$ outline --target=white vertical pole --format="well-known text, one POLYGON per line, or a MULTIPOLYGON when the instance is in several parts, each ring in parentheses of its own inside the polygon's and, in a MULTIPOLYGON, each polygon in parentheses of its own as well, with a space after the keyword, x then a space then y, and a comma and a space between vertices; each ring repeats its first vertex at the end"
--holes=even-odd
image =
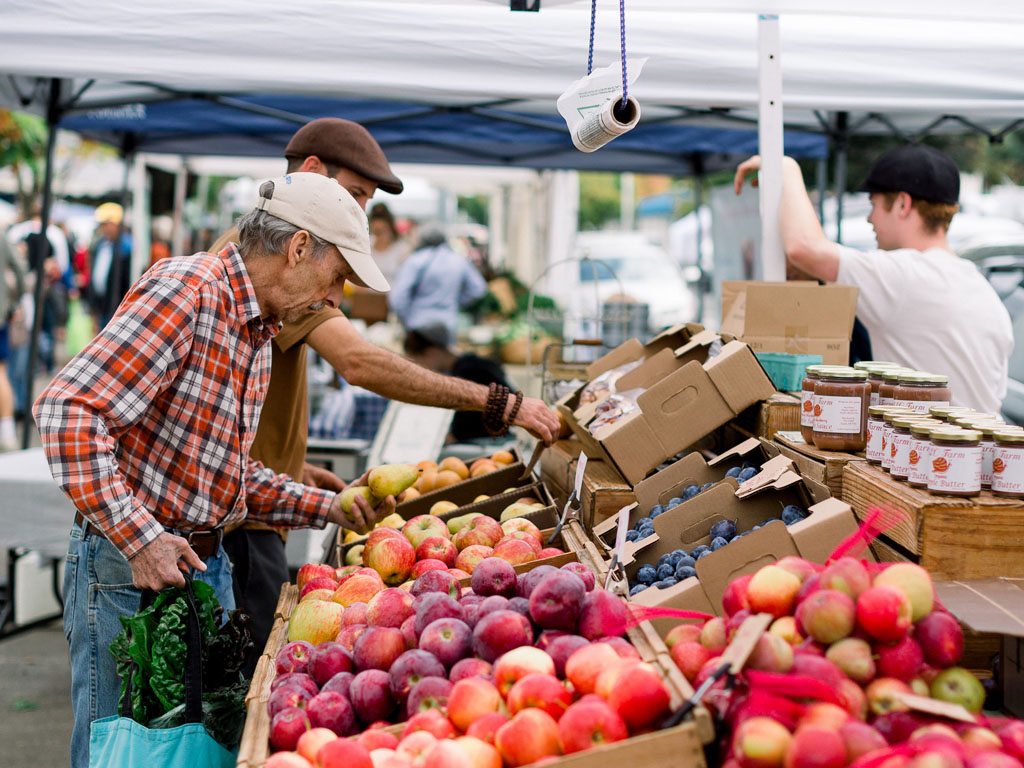
POLYGON ((635 227, 635 175, 631 172, 623 172, 620 177, 620 228, 624 231, 633 231, 635 227))
POLYGON ((129 283, 133 282, 148 268, 150 256, 150 221, 149 208, 150 200, 147 167, 141 153, 134 153, 131 162, 132 214, 131 219, 133 251, 130 263, 131 271, 129 283))
POLYGON ((759 179, 762 234, 761 259, 763 280, 784 282, 786 273, 785 260, 778 219, 782 187, 783 128, 782 84, 780 58, 780 41, 778 15, 773 14, 760 14, 758 24, 759 90, 759 151, 761 158, 761 170, 759 179))

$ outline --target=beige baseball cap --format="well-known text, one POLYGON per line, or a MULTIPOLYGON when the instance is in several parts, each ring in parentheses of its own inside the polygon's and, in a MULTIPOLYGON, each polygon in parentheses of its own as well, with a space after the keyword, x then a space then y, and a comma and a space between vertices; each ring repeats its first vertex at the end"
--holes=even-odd
POLYGON ((315 173, 297 172, 263 182, 260 188, 258 208, 335 245, 354 272, 358 283, 377 291, 384 292, 390 290, 390 285, 371 256, 367 217, 357 202, 335 179, 315 173))

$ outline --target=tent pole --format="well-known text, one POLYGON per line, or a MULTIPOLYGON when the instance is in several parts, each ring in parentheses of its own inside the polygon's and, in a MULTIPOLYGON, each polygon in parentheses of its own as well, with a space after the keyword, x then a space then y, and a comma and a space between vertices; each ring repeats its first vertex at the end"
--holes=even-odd
POLYGON ((817 203, 819 220, 824 226, 825 216, 825 198, 827 194, 827 173, 828 157, 820 158, 816 161, 816 182, 818 197, 817 203))
POLYGON ((702 156, 698 153, 694 153, 691 157, 691 162, 694 172, 693 184, 694 189, 696 224, 696 243, 697 265, 699 272, 697 284, 697 313, 696 322, 703 323, 705 296, 707 292, 706 277, 702 257, 703 234, 701 216, 704 192, 703 186, 704 176, 704 168, 702 156))
POLYGON ((782 85, 780 57, 779 17, 774 14, 759 14, 758 19, 758 53, 759 99, 758 141, 761 158, 760 187, 760 207, 762 240, 760 252, 763 279, 767 281, 784 281, 786 276, 785 257, 779 222, 782 188, 782 166, 784 151, 782 126, 783 122, 782 85))
POLYGON ((28 365, 25 382, 21 449, 29 448, 32 422, 31 408, 34 401, 33 390, 34 377, 39 350, 39 335, 41 331, 45 274, 44 263, 51 250, 47 235, 52 205, 53 170, 57 135, 57 128, 61 114, 60 100, 61 80, 53 77, 50 81, 50 90, 47 107, 47 147, 40 219, 40 237, 30 239, 29 264, 35 275, 33 321, 29 343, 28 365))
POLYGON ((843 196, 845 192, 847 177, 847 156, 849 135, 848 124, 849 113, 845 112, 837 112, 836 133, 835 184, 836 204, 836 242, 842 244, 843 196))

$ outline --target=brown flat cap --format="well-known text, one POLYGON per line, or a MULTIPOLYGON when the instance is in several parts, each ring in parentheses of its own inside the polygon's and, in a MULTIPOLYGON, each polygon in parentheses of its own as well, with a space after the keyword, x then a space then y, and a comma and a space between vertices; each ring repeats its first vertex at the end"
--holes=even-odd
POLYGON ((377 183, 380 189, 392 194, 400 194, 403 190, 403 183, 392 172, 382 149, 369 132, 358 123, 338 118, 319 118, 306 124, 295 133, 285 149, 285 158, 303 158, 315 155, 323 161, 349 169, 377 183))

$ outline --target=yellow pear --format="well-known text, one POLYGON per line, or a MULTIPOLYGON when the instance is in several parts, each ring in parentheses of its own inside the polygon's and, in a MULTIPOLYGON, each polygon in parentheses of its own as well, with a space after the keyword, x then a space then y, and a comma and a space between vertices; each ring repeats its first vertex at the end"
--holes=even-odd
POLYGON ((375 507, 379 502, 374 496, 369 487, 365 486, 348 486, 342 491, 340 500, 341 508, 345 513, 349 513, 353 505, 354 497, 359 496, 364 497, 371 507, 375 507))
POLYGON ((365 545, 361 544, 357 544, 348 549, 345 555, 345 565, 362 565, 362 555, 365 545))
POLYGON ((482 513, 476 512, 453 518, 447 521, 448 528, 451 534, 454 535, 473 519, 482 515, 482 513))
POLYGON ((490 498, 490 496, 486 494, 480 494, 475 498, 473 499, 473 503, 477 503, 486 500, 490 498))
POLYGON ((449 501, 438 501, 432 505, 428 513, 431 515, 438 516, 446 513, 458 508, 459 505, 449 501))
POLYGON ((500 517, 500 522, 504 522, 511 518, 524 516, 532 512, 536 509, 533 505, 524 504, 516 502, 510 505, 504 509, 500 517))
POLYGON ((382 500, 388 496, 397 496, 416 481, 419 473, 413 465, 407 464, 385 464, 373 468, 369 473, 367 481, 370 489, 377 498, 382 500))
POLYGON ((344 533, 343 543, 347 544, 362 537, 363 535, 356 532, 345 528, 344 533))
POLYGON ((382 526, 399 529, 403 528, 407 521, 401 515, 396 512, 389 515, 378 522, 377 526, 382 526))

